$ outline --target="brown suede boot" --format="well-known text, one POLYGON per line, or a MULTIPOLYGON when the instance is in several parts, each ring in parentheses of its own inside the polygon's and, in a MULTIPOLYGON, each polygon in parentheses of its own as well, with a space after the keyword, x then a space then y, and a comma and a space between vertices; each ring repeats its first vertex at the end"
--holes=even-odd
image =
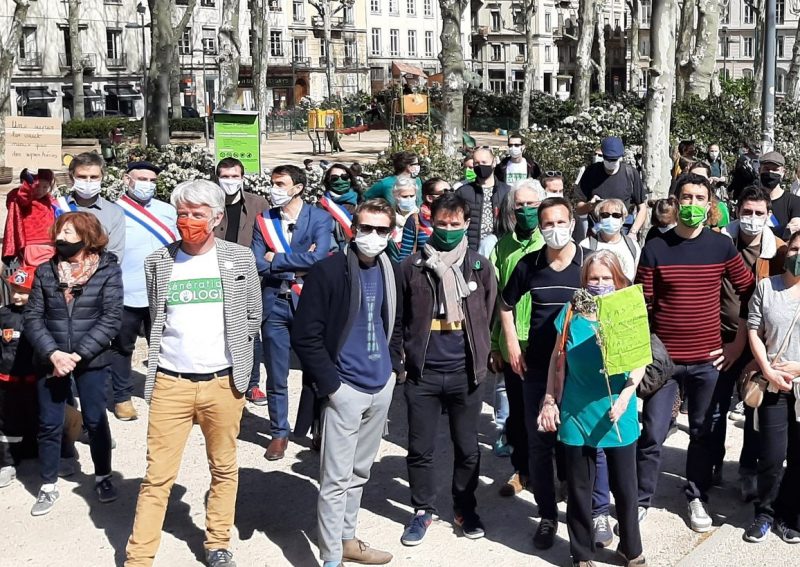
POLYGON ((343 552, 343 561, 371 565, 381 565, 389 563, 393 557, 390 553, 372 548, 366 543, 358 539, 342 540, 343 552))

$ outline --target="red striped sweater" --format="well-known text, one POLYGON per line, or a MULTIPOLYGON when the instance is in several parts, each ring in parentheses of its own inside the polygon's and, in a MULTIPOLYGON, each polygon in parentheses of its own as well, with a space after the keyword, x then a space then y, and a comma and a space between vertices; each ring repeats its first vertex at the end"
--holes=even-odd
POLYGON ((723 277, 728 279, 741 299, 745 318, 747 301, 754 288, 755 282, 753 275, 746 267, 730 238, 705 228, 697 238, 686 240, 677 235, 674 230, 651 240, 644 246, 635 282, 641 283, 651 311, 651 329, 662 341, 675 361, 681 363, 698 363, 712 360, 710 353, 722 347, 720 293, 723 277))

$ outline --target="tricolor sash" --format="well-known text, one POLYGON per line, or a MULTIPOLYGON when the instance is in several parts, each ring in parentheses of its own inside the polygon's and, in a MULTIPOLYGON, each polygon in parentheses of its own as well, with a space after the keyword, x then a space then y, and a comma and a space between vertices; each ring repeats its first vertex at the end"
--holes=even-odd
MULTIPOLYGON (((268 248, 274 253, 281 253, 290 254, 293 252, 284 235, 280 217, 280 213, 273 209, 268 211, 269 219, 265 219, 263 213, 257 216, 257 225, 262 236, 268 248)), ((292 293, 292 300, 295 307, 296 307, 303 284, 301 280, 297 279, 290 282, 290 289, 292 293)))
POLYGON ((349 240, 353 237, 352 228, 352 215, 342 206, 338 204, 326 193, 320 200, 320 203, 325 210, 331 215, 342 228, 344 233, 349 240))
POLYGON ((67 212, 77 212, 78 208, 75 202, 71 203, 67 201, 66 197, 62 196, 57 198, 52 199, 51 204, 55 214, 55 218, 59 217, 63 214, 67 212))
POLYGON ((122 195, 116 203, 122 208, 125 215, 139 224, 150 232, 154 236, 165 246, 177 240, 175 234, 164 223, 138 203, 126 195, 122 195))
POLYGON ((421 231, 429 237, 432 235, 433 229, 432 224, 431 226, 430 220, 425 220, 421 212, 418 216, 418 227, 420 231, 421 231))

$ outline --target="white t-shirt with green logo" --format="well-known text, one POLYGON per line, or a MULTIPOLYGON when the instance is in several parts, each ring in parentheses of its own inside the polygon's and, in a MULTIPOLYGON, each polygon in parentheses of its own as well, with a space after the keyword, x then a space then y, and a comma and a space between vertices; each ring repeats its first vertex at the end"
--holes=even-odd
POLYGON ((226 343, 223 303, 223 291, 216 246, 205 254, 193 256, 178 250, 171 275, 167 297, 165 326, 163 330, 158 365, 173 372, 192 373, 211 373, 232 367, 232 358, 226 343))
POLYGON ((524 159, 518 163, 511 161, 507 162, 506 171, 506 183, 512 187, 516 185, 518 182, 528 178, 528 165, 524 159))

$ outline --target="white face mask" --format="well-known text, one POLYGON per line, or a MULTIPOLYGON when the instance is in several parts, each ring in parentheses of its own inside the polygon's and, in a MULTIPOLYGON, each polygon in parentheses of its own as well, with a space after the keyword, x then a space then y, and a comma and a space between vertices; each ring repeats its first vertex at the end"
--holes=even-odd
POLYGON ((101 190, 101 181, 74 180, 73 189, 80 198, 87 199, 93 198, 99 194, 101 190))
POLYGON ((509 150, 509 155, 513 158, 517 158, 521 157, 523 152, 523 148, 521 147, 510 147, 509 150))
POLYGON ((559 226, 540 230, 547 246, 556 250, 562 249, 571 241, 571 237, 574 226, 572 222, 567 226, 559 226))
POLYGON ((219 185, 228 196, 232 196, 239 192, 242 187, 243 181, 240 179, 232 179, 224 178, 219 180, 219 185))
POLYGON ((593 159, 594 163, 602 163, 604 160, 602 155, 598 155, 596 153, 593 159))
POLYGON ((658 227, 658 229, 661 233, 665 233, 671 230, 677 226, 677 222, 669 225, 661 227, 658 227))
POLYGON ((374 258, 386 248, 388 243, 388 238, 381 236, 375 231, 368 233, 357 231, 354 241, 357 248, 363 255, 369 258, 374 258))
POLYGON ((419 175, 420 171, 420 166, 418 165, 412 165, 409 169, 410 174, 412 178, 416 178, 419 175))
POLYGON ((294 195, 289 195, 288 191, 284 189, 273 186, 270 191, 270 200, 272 204, 276 207, 282 208, 288 204, 294 197, 294 195))
POLYGON ((546 198, 563 197, 563 194, 559 192, 545 192, 546 198))
POLYGON ((149 181, 135 180, 133 186, 130 191, 133 196, 140 202, 147 202, 153 197, 156 188, 156 184, 149 181))
POLYGON ((415 210, 416 206, 416 197, 402 197, 397 199, 398 208, 403 212, 410 212, 415 210))
POLYGON ((767 221, 767 216, 761 216, 751 215, 749 216, 744 216, 740 218, 740 227, 742 232, 750 236, 755 236, 762 233, 767 221))
POLYGON ((620 160, 606 160, 604 157, 603 161, 604 167, 607 173, 611 175, 615 174, 618 170, 620 166, 620 160))
POLYGON ((717 151, 711 151, 710 153, 709 151, 709 156, 712 161, 717 159, 719 155, 719 152, 717 151))

